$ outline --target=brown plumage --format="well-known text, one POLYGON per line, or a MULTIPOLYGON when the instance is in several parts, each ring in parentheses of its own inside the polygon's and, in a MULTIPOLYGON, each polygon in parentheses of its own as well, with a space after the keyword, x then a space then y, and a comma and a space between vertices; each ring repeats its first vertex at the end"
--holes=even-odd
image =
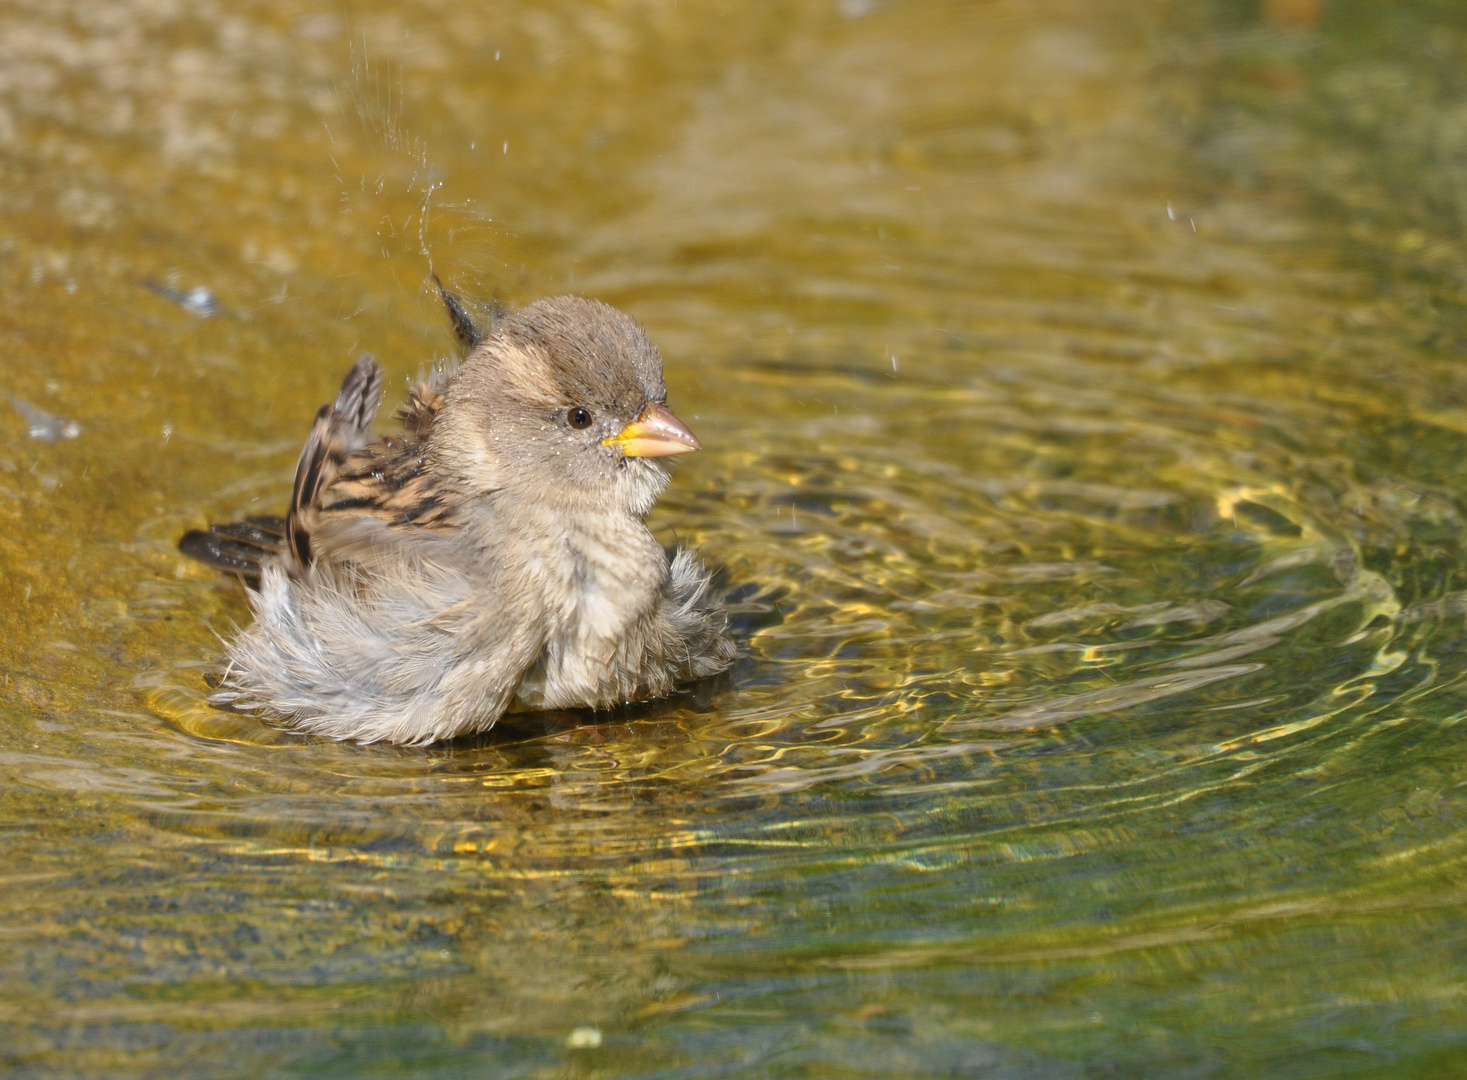
POLYGON ((371 515, 395 527, 444 528, 452 508, 434 495, 435 479, 427 465, 427 439, 444 400, 441 370, 415 384, 397 414, 403 430, 370 441, 370 426, 376 411, 382 383, 381 371, 371 357, 363 356, 347 374, 335 403, 321 406, 298 461, 289 510, 285 518, 262 516, 188 532, 179 542, 181 552, 221 569, 241 573, 249 582, 258 583, 264 562, 283 555, 294 577, 313 562, 310 536, 333 514, 371 515))
POLYGON ((735 656, 722 607, 711 594, 707 573, 689 551, 669 560, 641 520, 668 480, 657 458, 698 448, 697 439, 666 409, 660 358, 637 325, 613 308, 568 296, 540 302, 482 332, 445 290, 456 333, 470 350, 461 368, 433 373, 411 389, 396 432, 372 440, 370 429, 381 387, 380 369, 365 356, 349 372, 334 403, 319 410, 300 457, 286 519, 259 518, 188 533, 179 544, 185 553, 253 580, 256 622, 234 641, 218 703, 254 710, 335 738, 420 743, 487 728, 514 701, 527 708, 597 707, 667 694, 678 683, 723 671, 735 656))

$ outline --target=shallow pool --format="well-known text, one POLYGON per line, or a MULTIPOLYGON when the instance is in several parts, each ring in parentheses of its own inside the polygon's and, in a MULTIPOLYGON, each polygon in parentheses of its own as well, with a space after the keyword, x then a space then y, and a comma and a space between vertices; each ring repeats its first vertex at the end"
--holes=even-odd
POLYGON ((1467 1071, 1467 773, 1459 728, 1467 703, 1467 8, 1440 0, 831 0, 755 5, 683 0, 394 0, 313 6, 274 0, 15 0, 0 7, 0 780, 0 1068, 7 1076, 678 1077, 1448 1077, 1467 1071), (395 386, 454 347, 430 277, 487 306, 573 290, 618 304, 644 322, 665 356, 672 404, 702 438, 653 516, 660 537, 694 543, 726 573, 744 657, 729 678, 614 715, 512 716, 485 737, 424 750, 345 746, 294 736, 202 704, 226 635, 249 615, 241 585, 177 555, 185 528, 282 508, 309 419, 361 350, 379 356, 395 386))

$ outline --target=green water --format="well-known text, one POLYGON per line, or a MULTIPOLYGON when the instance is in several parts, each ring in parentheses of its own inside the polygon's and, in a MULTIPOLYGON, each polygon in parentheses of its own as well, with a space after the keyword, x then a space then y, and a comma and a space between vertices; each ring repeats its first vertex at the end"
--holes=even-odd
POLYGON ((415 0, 306 7, 275 0, 7 0, 0 8, 0 951, 0 1073, 17 1077, 1447 1077, 1467 1074, 1467 626, 1467 8, 1440 0, 1037 0, 732 3, 415 0), (281 508, 311 414, 363 349, 401 381, 453 347, 429 280, 435 272, 468 296, 514 304, 566 290, 602 297, 642 319, 665 355, 671 402, 707 446, 680 464, 653 523, 727 569, 745 659, 726 681, 621 715, 520 716, 476 740, 416 751, 329 745, 208 713, 200 704, 224 634, 249 615, 239 584, 182 560, 172 545, 186 527, 281 508), (34 439, 10 396, 81 427, 77 438, 34 439), (220 312, 203 319, 144 284, 213 294, 220 312))

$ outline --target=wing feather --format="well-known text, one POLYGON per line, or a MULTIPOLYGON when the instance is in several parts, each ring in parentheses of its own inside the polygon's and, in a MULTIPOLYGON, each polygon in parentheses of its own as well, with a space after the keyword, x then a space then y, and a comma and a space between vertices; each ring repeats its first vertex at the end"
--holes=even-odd
POLYGON ((335 402, 319 410, 298 462, 286 527, 286 539, 293 573, 300 573, 312 563, 311 532, 317 522, 323 492, 331 486, 343 472, 352 456, 364 447, 380 400, 383 373, 372 357, 364 354, 347 374, 335 402))
POLYGON ((286 517, 257 517, 189 532, 178 542, 181 553, 258 583, 265 564, 278 557, 293 577, 304 573, 316 558, 337 556, 352 561, 363 557, 365 536, 389 537, 360 528, 372 519, 391 530, 426 530, 441 534, 453 529, 453 494, 441 489, 427 460, 429 440, 454 370, 438 368, 417 380, 397 414, 402 429, 370 442, 370 426, 377 410, 382 382, 381 370, 370 356, 362 356, 347 375, 335 401, 320 408, 298 460, 289 509, 286 517))

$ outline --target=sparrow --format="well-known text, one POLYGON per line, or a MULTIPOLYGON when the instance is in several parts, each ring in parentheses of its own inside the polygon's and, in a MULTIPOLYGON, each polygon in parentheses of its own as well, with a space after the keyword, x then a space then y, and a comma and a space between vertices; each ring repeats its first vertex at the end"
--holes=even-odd
POLYGON ((687 548, 669 556, 644 521, 670 479, 662 459, 701 448, 695 436, 668 408, 660 355, 638 323, 612 306, 570 295, 541 300, 511 315, 497 311, 488 333, 439 285, 465 358, 455 367, 440 367, 414 384, 399 412, 400 429, 374 439, 370 432, 382 388, 382 370, 366 355, 351 368, 334 402, 321 406, 298 461, 288 513, 190 531, 178 542, 181 552, 247 578, 254 621, 227 645, 227 663, 211 701, 337 740, 420 745, 487 730, 508 709, 600 708, 666 696, 681 684, 724 672, 737 657, 725 612, 702 562, 687 548))

